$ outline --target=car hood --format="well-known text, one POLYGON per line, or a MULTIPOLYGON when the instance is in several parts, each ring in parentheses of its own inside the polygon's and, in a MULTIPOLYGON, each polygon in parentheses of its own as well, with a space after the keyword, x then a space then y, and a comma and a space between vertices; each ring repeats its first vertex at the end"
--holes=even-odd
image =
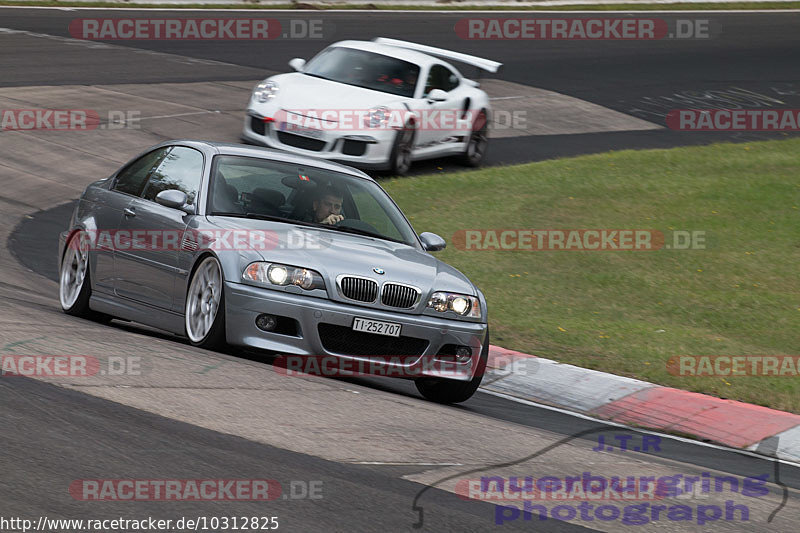
POLYGON ((274 100, 263 103, 251 101, 250 107, 257 111, 273 111, 277 109, 294 110, 366 110, 380 106, 390 107, 394 103, 401 102, 407 98, 378 91, 317 78, 299 73, 290 73, 274 76, 269 79, 279 84, 279 93, 274 100))
MULTIPOLYGON (((477 289, 462 273, 426 252, 405 244, 374 238, 277 222, 221 216, 207 216, 212 229, 230 230, 235 233, 250 231, 267 232, 268 237, 266 246, 253 246, 239 253, 246 263, 261 260, 308 268, 318 271, 324 277, 330 298, 339 299, 338 291, 332 290, 339 275, 346 274, 371 278, 380 283, 388 281, 416 286, 421 289, 424 301, 433 291, 448 291, 477 296, 477 289), (382 270, 385 274, 378 274, 374 269, 382 270)), ((240 270, 235 279, 240 279, 240 270)))

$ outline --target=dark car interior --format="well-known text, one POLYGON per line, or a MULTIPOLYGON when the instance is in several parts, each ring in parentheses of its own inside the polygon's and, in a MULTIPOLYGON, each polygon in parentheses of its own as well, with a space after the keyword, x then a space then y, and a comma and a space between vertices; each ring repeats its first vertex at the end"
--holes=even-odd
MULTIPOLYGON (((258 215, 275 216, 298 220, 303 220, 311 210, 320 186, 315 178, 301 174, 294 176, 284 176, 279 182, 290 191, 287 195, 269 186, 261 186, 250 189, 247 185, 256 182, 268 182, 272 179, 257 173, 240 176, 229 180, 218 169, 213 184, 209 212, 239 213, 243 214, 252 213, 258 215), (233 183, 239 184, 239 189, 233 183)), ((359 219, 358 210, 346 186, 342 191, 343 195, 343 204, 342 213, 349 219, 359 219)))

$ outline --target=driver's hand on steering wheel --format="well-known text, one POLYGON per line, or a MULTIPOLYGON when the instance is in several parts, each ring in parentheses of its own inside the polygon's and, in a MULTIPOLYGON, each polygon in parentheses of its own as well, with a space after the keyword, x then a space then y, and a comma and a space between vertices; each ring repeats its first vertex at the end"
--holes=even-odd
POLYGON ((340 214, 331 214, 320 222, 322 224, 327 224, 332 225, 344 220, 344 216, 340 214))

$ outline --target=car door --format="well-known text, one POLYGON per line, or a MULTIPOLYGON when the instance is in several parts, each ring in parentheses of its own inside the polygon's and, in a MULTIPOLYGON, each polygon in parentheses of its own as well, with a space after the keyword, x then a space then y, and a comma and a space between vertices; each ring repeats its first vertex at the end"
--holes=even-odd
POLYGON ((168 149, 157 149, 138 158, 119 171, 112 179, 108 190, 99 195, 92 209, 95 226, 86 228, 94 242, 94 261, 91 267, 94 289, 99 292, 114 293, 115 276, 114 269, 115 236, 124 218, 124 211, 141 193, 151 172, 161 161, 168 149))
POLYGON ((125 243, 115 251, 116 294, 158 308, 169 310, 173 304, 176 279, 185 277, 187 273, 180 270, 178 262, 184 232, 192 215, 183 210, 159 205, 155 200, 158 193, 166 190, 177 189, 187 193, 187 206, 196 206, 204 168, 204 158, 202 153, 196 149, 183 146, 175 146, 170 148, 158 166, 150 175, 140 198, 133 199, 127 209, 120 227, 121 243, 125 243))
POLYGON ((419 149, 434 148, 440 146, 445 140, 457 135, 460 120, 463 115, 463 99, 459 95, 464 89, 460 90, 460 77, 444 64, 433 64, 428 71, 419 110, 421 117, 416 144, 419 149), (428 99, 429 93, 435 89, 440 89, 447 93, 448 97, 445 101, 435 102, 428 99))

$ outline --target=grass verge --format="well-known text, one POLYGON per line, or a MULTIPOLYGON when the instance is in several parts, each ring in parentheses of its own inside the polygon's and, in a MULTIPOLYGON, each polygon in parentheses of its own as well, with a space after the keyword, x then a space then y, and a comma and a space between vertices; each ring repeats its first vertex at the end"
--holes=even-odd
POLYGON ((800 355, 800 138, 776 141, 640 151, 625 151, 460 173, 387 180, 382 184, 407 214, 418 231, 433 231, 448 239, 448 248, 436 256, 460 269, 484 291, 488 301, 493 344, 581 366, 679 388, 800 413, 800 376, 770 377, 679 377, 667 372, 667 361, 677 355, 800 355), (639 251, 501 251, 456 249, 451 238, 459 229, 656 229, 668 235, 674 230, 705 231, 706 249, 639 251))

